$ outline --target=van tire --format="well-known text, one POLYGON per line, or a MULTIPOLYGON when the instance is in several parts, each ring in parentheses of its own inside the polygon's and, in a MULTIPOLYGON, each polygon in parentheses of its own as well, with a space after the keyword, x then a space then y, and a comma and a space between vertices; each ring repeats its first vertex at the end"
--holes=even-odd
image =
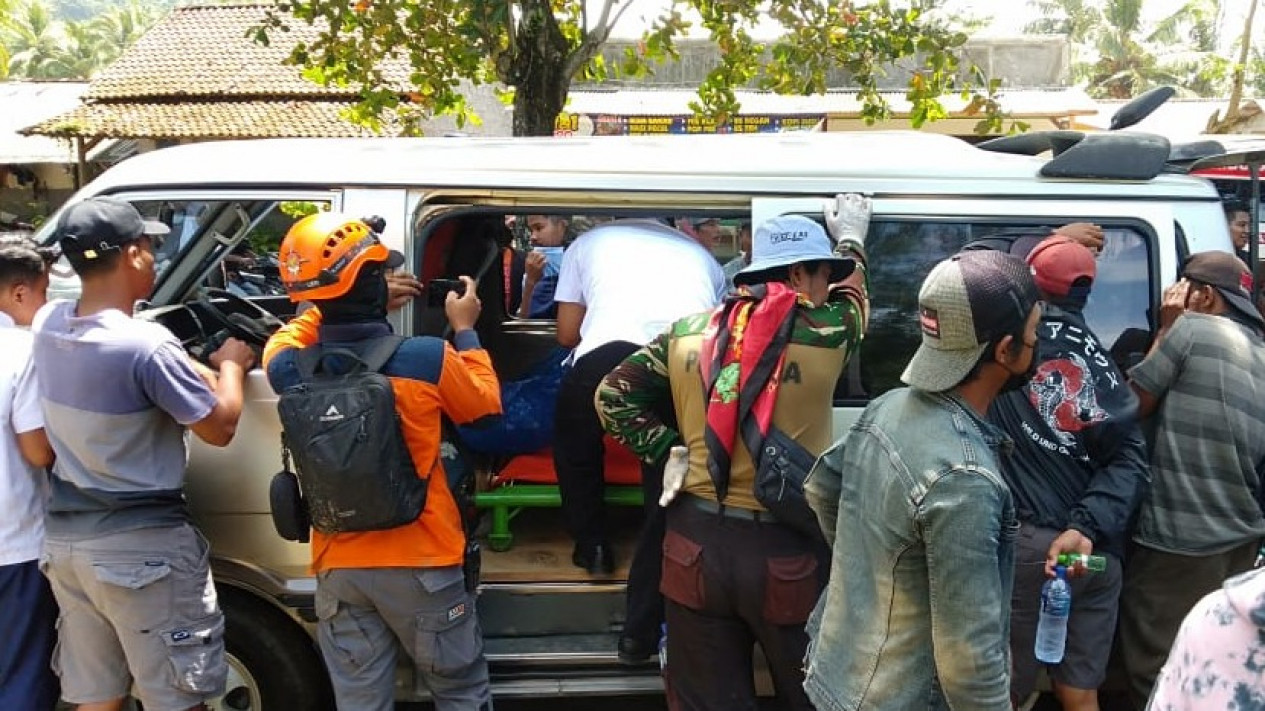
POLYGON ((252 711, 334 711, 333 694, 324 665, 313 640, 296 622, 269 604, 237 590, 220 588, 220 603, 226 618, 225 642, 226 652, 243 665, 257 686, 262 708, 252 711))

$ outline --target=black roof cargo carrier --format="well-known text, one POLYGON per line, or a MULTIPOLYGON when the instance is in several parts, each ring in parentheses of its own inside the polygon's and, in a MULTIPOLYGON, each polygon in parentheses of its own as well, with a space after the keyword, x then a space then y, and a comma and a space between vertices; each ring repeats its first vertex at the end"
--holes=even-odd
POLYGON ((1000 137, 979 143, 977 147, 991 152, 1035 156, 1050 150, 1056 155, 1082 140, 1087 135, 1079 131, 1059 130, 1057 131, 1041 131, 1000 137))
POLYGON ((1083 139, 1057 155, 1041 167, 1039 173, 1042 177, 1115 180, 1149 180, 1164 172, 1169 158, 1171 147, 1168 139, 1153 134, 1113 132, 1086 134, 1083 139))

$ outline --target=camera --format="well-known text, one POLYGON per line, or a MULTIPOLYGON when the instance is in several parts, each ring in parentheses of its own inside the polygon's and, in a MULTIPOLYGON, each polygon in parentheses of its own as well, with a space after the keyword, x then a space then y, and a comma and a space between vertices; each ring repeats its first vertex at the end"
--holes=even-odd
POLYGON ((459 298, 465 294, 465 282, 458 279, 432 279, 427 285, 426 289, 427 295, 427 305, 434 307, 442 307, 449 292, 456 292, 459 298))

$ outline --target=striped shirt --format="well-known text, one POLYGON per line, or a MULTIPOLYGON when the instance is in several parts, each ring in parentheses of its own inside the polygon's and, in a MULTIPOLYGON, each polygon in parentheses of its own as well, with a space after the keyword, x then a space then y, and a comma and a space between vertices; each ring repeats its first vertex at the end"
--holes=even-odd
POLYGON ((180 342, 164 327, 111 309, 83 317, 77 316, 75 301, 56 301, 45 306, 34 319, 34 361, 42 377, 38 378, 46 431, 55 454, 46 532, 50 539, 67 540, 92 538, 102 534, 146 528, 175 526, 189 519, 183 490, 187 453, 185 428, 206 418, 216 406, 215 394, 194 368, 180 342))
POLYGON ((1265 521, 1255 496, 1260 485, 1257 466, 1265 461, 1265 350, 1261 338, 1248 328, 1226 317, 1188 313, 1180 316, 1158 347, 1129 373, 1136 386, 1161 400, 1156 416, 1152 458, 1152 487, 1141 508, 1134 540, 1151 548, 1176 554, 1216 554, 1265 535, 1265 521))

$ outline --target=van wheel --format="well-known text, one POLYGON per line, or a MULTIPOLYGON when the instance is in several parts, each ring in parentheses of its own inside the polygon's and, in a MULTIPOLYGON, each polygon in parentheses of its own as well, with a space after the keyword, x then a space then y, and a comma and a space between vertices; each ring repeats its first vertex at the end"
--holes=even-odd
POLYGON ((213 711, 329 711, 333 709, 333 696, 325 669, 313 641, 293 620, 265 603, 233 590, 221 588, 220 602, 226 618, 225 644, 229 667, 228 682, 225 695, 207 704, 213 711))

